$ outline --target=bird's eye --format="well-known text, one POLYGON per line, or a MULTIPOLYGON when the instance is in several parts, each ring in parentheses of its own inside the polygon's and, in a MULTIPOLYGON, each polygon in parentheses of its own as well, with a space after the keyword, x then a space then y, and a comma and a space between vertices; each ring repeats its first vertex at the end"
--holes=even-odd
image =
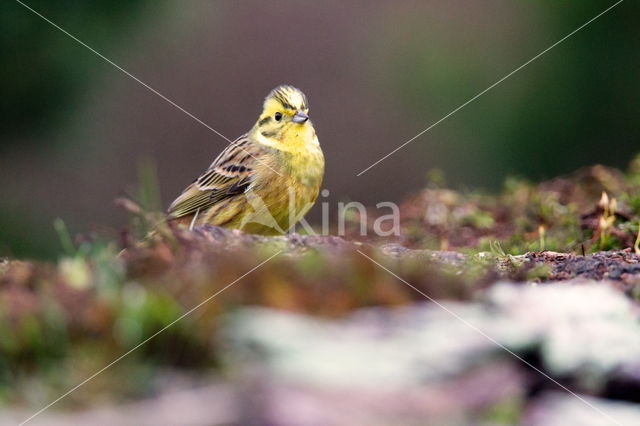
POLYGON ((282 113, 280 112, 276 112, 274 116, 274 117, 276 121, 280 121, 282 118, 282 113))

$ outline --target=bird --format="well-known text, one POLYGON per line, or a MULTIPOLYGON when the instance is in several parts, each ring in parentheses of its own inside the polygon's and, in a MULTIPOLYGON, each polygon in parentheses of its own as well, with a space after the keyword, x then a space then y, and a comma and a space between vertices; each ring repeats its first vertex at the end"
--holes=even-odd
POLYGON ((309 104, 306 96, 301 90, 289 85, 280 85, 271 91, 264 100, 262 111, 251 130, 230 143, 211 164, 207 170, 188 186, 170 205, 167 217, 169 222, 184 226, 212 225, 238 229, 248 233, 266 235, 275 235, 287 233, 311 208, 318 196, 324 173, 324 156, 314 127, 309 117, 309 104))

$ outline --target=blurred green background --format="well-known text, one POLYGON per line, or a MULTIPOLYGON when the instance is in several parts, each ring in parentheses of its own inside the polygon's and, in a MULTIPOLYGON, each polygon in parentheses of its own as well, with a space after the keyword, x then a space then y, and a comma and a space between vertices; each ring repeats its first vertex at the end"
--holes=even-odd
MULTIPOLYGON (((496 189, 508 174, 543 180, 595 162, 623 168, 640 148, 640 30, 640 4, 628 0, 359 178, 354 175, 615 2, 611 1, 392 1, 177 1, 60 1, 28 0, 27 4, 231 139, 253 126, 263 97, 277 84, 290 83, 303 89, 310 99, 311 113, 327 158, 325 185, 334 200, 350 199, 366 202, 397 201, 424 185, 427 170, 443 169, 451 186, 496 189)), ((116 230, 125 225, 126 215, 117 208, 112 199, 137 185, 140 164, 152 162, 157 169, 163 208, 210 163, 226 142, 13 0, 0 3, 0 124, 0 255, 54 258, 60 247, 51 223, 60 216, 73 232, 116 230)))

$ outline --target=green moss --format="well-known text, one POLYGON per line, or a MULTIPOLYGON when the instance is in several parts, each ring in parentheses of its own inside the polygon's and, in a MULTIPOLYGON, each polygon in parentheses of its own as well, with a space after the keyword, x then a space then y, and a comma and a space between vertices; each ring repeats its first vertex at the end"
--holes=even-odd
POLYGON ((483 418, 487 424, 500 425, 512 425, 519 424, 520 422, 524 407, 524 400, 518 396, 510 396, 494 404, 485 411, 483 418))

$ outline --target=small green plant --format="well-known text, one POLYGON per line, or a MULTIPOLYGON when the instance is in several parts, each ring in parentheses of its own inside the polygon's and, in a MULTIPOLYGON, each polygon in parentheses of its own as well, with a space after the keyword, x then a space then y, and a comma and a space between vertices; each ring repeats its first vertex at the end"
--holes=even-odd
POLYGON ((538 229, 539 239, 540 251, 545 251, 545 247, 546 227, 543 225, 539 225, 538 229))
POLYGON ((600 250, 604 250, 609 244, 611 239, 611 228, 615 225, 617 202, 615 198, 610 199, 607 193, 603 191, 599 204, 599 206, 603 209, 603 213, 599 220, 598 230, 600 238, 600 244, 599 246, 600 250))
POLYGON ((71 256, 75 256, 77 249, 74 244, 72 238, 64 221, 60 218, 55 218, 53 225, 55 230, 58 236, 62 248, 66 255, 71 256))
POLYGON ((491 240, 489 244, 490 251, 494 256, 502 258, 506 257, 507 255, 503 248, 502 247, 500 242, 496 240, 491 240))

